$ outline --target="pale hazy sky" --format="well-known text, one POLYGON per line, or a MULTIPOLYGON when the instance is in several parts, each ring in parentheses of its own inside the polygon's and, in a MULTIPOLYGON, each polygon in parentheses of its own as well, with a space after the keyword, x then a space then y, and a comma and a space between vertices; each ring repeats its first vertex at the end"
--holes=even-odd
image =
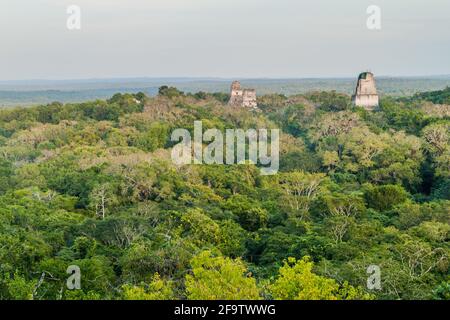
POLYGON ((324 77, 354 76, 361 71, 370 70, 379 75, 425 75, 450 74, 450 0, 189 0, 0 0, 0 80, 100 78, 117 77, 222 77, 230 78, 279 77, 324 77), (371 31, 366 28, 367 7, 373 4, 381 8, 382 27, 381 31, 371 31), (79 5, 82 11, 80 32, 66 29, 67 5, 79 5))

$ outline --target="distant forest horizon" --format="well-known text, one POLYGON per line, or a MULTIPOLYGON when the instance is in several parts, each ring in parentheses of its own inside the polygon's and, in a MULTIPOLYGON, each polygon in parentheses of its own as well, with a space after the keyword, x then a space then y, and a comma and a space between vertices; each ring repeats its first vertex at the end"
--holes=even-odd
MULTIPOLYGON (((347 94, 353 94, 358 74, 353 77, 331 78, 322 77, 312 78, 231 78, 165 77, 107 78, 103 79, 27 80, 0 81, 0 107, 25 106, 44 104, 56 101, 64 103, 72 103, 98 99, 108 99, 116 93, 132 93, 143 92, 150 96, 157 95, 159 87, 164 85, 173 86, 186 93, 205 92, 209 93, 218 92, 228 92, 232 80, 239 80, 247 87, 255 88, 258 95, 273 94, 282 94, 287 96, 315 91, 334 91, 347 94)), ((450 75, 420 76, 380 76, 376 75, 377 87, 380 95, 401 96, 410 96, 418 92, 440 90, 450 86, 450 75)))

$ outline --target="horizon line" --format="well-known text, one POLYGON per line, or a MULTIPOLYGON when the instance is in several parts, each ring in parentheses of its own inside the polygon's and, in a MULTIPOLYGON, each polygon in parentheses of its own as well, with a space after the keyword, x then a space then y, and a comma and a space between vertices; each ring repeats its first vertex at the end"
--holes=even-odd
MULTIPOLYGON (((316 76, 294 77, 238 77, 240 76, 233 77, 199 76, 136 76, 122 77, 118 76, 110 77, 97 77, 75 78, 33 78, 0 80, 0 83, 27 82, 36 82, 40 81, 42 82, 49 81, 59 82, 70 81, 96 81, 119 80, 197 80, 204 80, 227 81, 238 79, 243 81, 248 80, 299 80, 322 79, 350 79, 357 78, 357 76, 350 76, 316 76)), ((446 77, 450 77, 450 74, 412 75, 385 75, 375 75, 376 78, 427 78, 446 77)))

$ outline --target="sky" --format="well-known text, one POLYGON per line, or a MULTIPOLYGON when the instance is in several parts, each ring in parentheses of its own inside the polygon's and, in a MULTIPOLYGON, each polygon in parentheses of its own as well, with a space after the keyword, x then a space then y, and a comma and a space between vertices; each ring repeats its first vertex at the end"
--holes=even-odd
POLYGON ((446 0, 211 0, 0 0, 0 80, 119 78, 130 77, 208 77, 231 78, 296 78, 319 77, 353 77, 360 72, 369 70, 378 75, 389 76, 450 75, 450 1, 446 0), (369 16, 366 11, 370 5, 377 5, 381 11, 381 30, 368 30, 366 23, 369 16), (68 30, 67 25, 69 5, 78 5, 81 10, 81 30, 68 30))

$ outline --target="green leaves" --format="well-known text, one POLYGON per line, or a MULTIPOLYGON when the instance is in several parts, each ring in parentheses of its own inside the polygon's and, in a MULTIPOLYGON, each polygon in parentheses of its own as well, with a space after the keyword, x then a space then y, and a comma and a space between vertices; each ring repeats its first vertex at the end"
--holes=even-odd
MULTIPOLYGON (((158 97, 151 98, 141 94, 117 94, 108 100, 65 105, 58 103, 43 106, 0 111, 0 298, 11 299, 283 299, 373 299, 360 288, 367 282, 367 266, 374 264, 381 266, 382 289, 373 293, 378 299, 444 299, 448 296, 449 218, 449 140, 446 107, 422 103, 419 98, 403 99, 385 98, 378 112, 354 110, 348 106, 349 97, 335 92, 322 92, 288 97, 277 95, 259 97, 264 111, 257 114, 244 110, 235 110, 222 105, 228 99, 226 94, 184 94, 175 88, 162 87, 158 97), (170 133, 175 126, 192 130, 193 121, 203 120, 205 128, 282 128, 280 152, 282 169, 278 175, 262 177, 256 165, 196 165, 177 167, 170 162, 170 133), (71 263, 80 266, 82 290, 65 290, 66 270, 71 263)), ((443 92, 419 97, 437 102, 443 92)))
POLYGON ((370 208, 373 208, 379 211, 384 211, 388 210, 392 208, 396 205, 400 204, 404 202, 408 199, 408 194, 401 186, 397 185, 386 185, 382 186, 368 186, 365 191, 364 196, 367 203, 370 208))
POLYGON ((358 299, 371 299, 372 297, 360 288, 355 288, 345 283, 341 286, 334 280, 314 274, 312 270, 314 265, 307 256, 298 261, 294 258, 289 258, 279 270, 279 275, 274 283, 268 287, 270 293, 273 298, 279 300, 339 300, 343 299, 347 300, 358 299))
POLYGON ((127 284, 122 287, 122 296, 124 300, 169 300, 174 299, 173 284, 172 282, 161 279, 158 273, 155 274, 149 284, 144 283, 139 286, 134 286, 127 284))
POLYGON ((241 195, 235 195, 230 197, 226 203, 224 207, 234 213, 237 217, 238 221, 243 228, 249 231, 255 231, 263 227, 267 224, 268 218, 268 214, 266 210, 260 207, 258 207, 256 203, 249 198, 245 196, 241 195))
POLYGON ((247 275, 247 270, 243 262, 239 259, 235 260, 214 255, 211 251, 204 251, 191 260, 192 274, 186 275, 186 290, 188 299, 195 300, 256 300, 260 299, 258 290, 255 280, 247 275))

